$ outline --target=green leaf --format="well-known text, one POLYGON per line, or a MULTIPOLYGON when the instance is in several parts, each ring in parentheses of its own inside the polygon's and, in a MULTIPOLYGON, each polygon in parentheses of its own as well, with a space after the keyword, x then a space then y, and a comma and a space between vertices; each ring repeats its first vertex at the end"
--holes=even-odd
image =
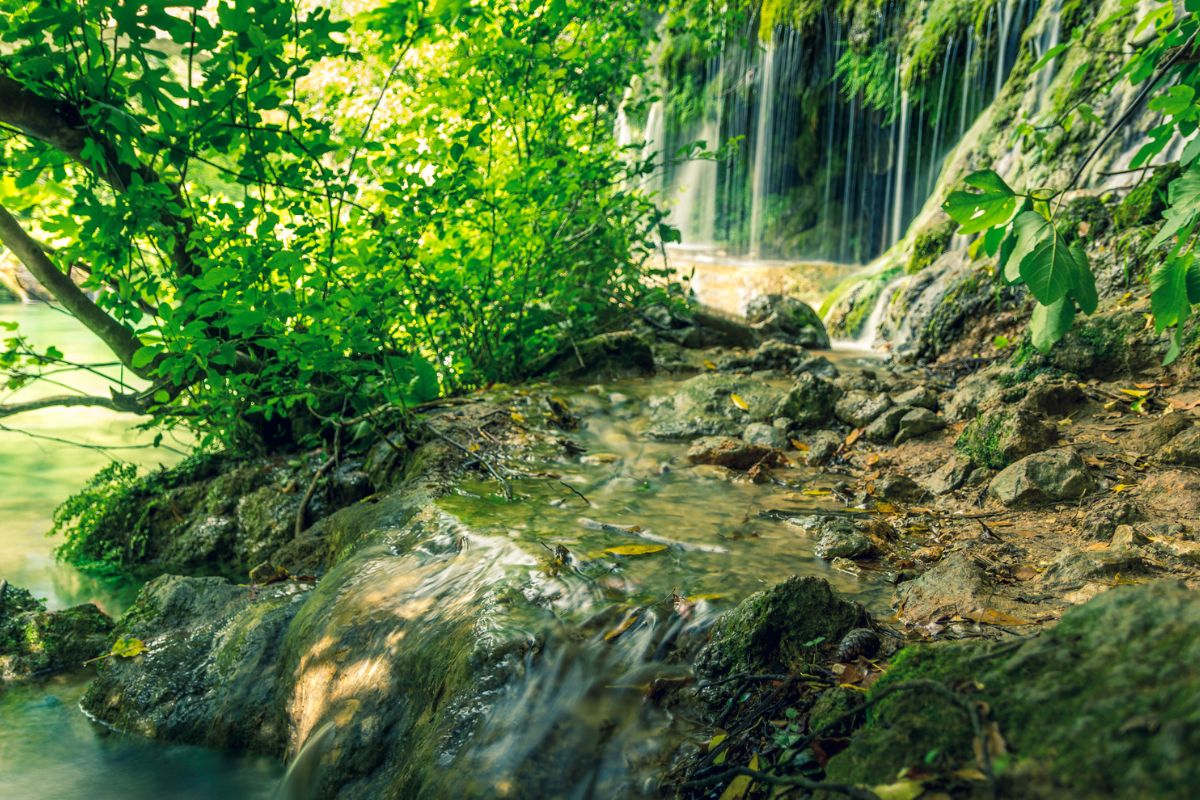
POLYGON ((1193 260, 1190 256, 1179 258, 1169 258, 1157 267, 1150 275, 1151 297, 1151 308, 1154 318, 1156 329, 1160 333, 1168 328, 1182 323, 1186 318, 1190 309, 1188 285, 1188 272, 1193 260))
POLYGON ((1049 306, 1039 303, 1035 306, 1031 320, 1031 336, 1033 345, 1042 353, 1046 353, 1071 329, 1075 315, 1075 305, 1069 297, 1063 297, 1049 306))
POLYGON ((1176 117, 1189 108, 1195 98, 1195 92, 1192 87, 1185 85, 1176 85, 1156 95, 1148 104, 1149 108, 1176 117))
POLYGON ((1068 246, 1065 240, 1052 223, 1036 212, 1028 211, 1018 216, 1014 224, 1017 241, 1010 258, 1009 267, 1015 261, 1017 271, 1036 299, 1044 305, 1050 305, 1070 293, 1080 300, 1082 305, 1095 309, 1095 288, 1094 279, 1081 248, 1068 246))
POLYGON ((141 369, 151 364, 159 354, 160 348, 156 346, 144 346, 135 351, 131 359, 131 363, 134 369, 141 369))
POLYGON ((943 205, 945 212, 960 225, 959 233, 966 235, 980 233, 990 228, 1006 225, 1017 211, 1021 200, 996 172, 985 170, 970 175, 963 180, 966 185, 979 190, 975 192, 963 191, 952 192, 943 205))
POLYGON ((114 643, 110 651, 110 655, 114 657, 125 658, 133 658, 143 653, 146 648, 143 641, 131 636, 123 636, 114 643))

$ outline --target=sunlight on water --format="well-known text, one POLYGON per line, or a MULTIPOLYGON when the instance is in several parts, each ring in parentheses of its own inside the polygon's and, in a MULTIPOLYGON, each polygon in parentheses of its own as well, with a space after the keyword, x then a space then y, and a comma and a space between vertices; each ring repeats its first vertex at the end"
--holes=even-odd
MULTIPOLYGON (((163 746, 138 737, 110 732, 89 721, 77 706, 87 684, 85 674, 0 691, 0 797, 10 800, 71 800, 177 798, 184 800, 237 800, 269 797, 281 768, 273 760, 238 758, 198 748, 163 746)), ((120 613, 132 599, 137 586, 108 584, 56 562, 51 551, 57 543, 46 538, 54 508, 110 460, 103 452, 39 438, 52 437, 93 445, 124 447, 148 441, 152 437, 131 429, 130 419, 102 409, 49 409, 0 421, 17 432, 0 431, 0 577, 29 590, 53 609, 92 601, 111 614, 120 613)), ((94 362, 109 360, 102 346, 68 317, 45 306, 4 305, 0 307, 0 321, 15 321, 36 346, 56 346, 68 360, 94 362)), ((113 455, 146 466, 174 462, 179 457, 166 449, 112 450, 113 455)), ((104 381, 88 374, 72 374, 63 382, 89 393, 103 391, 104 381)), ((4 397, 5 402, 40 397, 31 389, 4 397)))

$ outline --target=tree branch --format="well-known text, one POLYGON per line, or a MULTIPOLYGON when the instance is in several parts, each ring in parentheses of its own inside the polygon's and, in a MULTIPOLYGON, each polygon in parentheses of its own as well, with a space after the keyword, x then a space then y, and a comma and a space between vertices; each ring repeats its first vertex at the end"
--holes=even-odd
POLYGON ((98 396, 70 395, 58 395, 24 402, 8 404, 0 404, 0 418, 55 407, 99 407, 117 411, 129 411, 117 399, 98 396))
POLYGON ((152 379, 150 373, 143 368, 133 367, 133 355, 143 345, 131 331, 96 305, 70 278, 56 267, 45 253, 4 207, 0 204, 0 241, 14 253, 26 267, 66 310, 96 335, 132 373, 146 380, 152 379))

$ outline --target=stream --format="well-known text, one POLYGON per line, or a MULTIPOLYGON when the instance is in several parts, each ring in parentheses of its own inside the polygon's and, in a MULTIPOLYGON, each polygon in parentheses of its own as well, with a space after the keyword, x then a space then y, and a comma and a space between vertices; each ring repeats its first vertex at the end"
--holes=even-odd
MULTIPOLYGON (((803 467, 777 470, 768 484, 731 479, 723 469, 687 463, 685 444, 655 441, 645 435, 653 398, 671 395, 683 379, 667 377, 594 386, 556 387, 582 423, 568 436, 587 452, 579 458, 533 452, 508 466, 516 502, 504 501, 493 481, 465 480, 438 502, 438 528, 454 539, 471 540, 478 556, 462 561, 436 552, 407 561, 371 549, 340 564, 321 582, 343 599, 324 621, 329 636, 360 642, 355 657, 399 671, 418 668, 420 651, 436 644, 464 606, 485 601, 500 575, 526 576, 527 587, 541 594, 564 630, 583 633, 549 649, 494 698, 456 772, 492 789, 530 778, 528 770, 576 790, 590 785, 604 796, 649 796, 663 756, 688 733, 678 720, 648 708, 636 688, 651 674, 672 674, 683 668, 656 664, 655 649, 668 633, 656 621, 664 604, 685 609, 685 633, 752 593, 796 575, 817 575, 874 611, 885 610, 886 581, 881 574, 841 572, 812 554, 813 540, 787 519, 842 506, 828 491, 838 476, 803 467), (419 606, 406 647, 396 654, 389 646, 390 607, 407 617, 419 606), (578 752, 595 752, 595 761, 577 776, 578 752), (602 749, 588 737, 607 731, 602 749)), ((285 770, 271 759, 236 756, 198 748, 162 745, 95 725, 77 707, 86 679, 66 677, 0 693, 0 782, 4 796, 26 800, 273 797, 285 770)), ((113 616, 127 608, 138 586, 99 582, 55 561, 45 535, 54 508, 106 462, 102 452, 5 432, 0 439, 0 466, 11 490, 0 500, 0 574, 57 608, 92 600, 113 616)), ((127 447, 146 438, 107 411, 44 411, 21 419, 20 430, 79 442, 127 447)), ((102 353, 70 320, 42 306, 0 308, 0 318, 15 319, 37 343, 58 345, 69 359, 98 360, 102 353)), ((174 459, 168 450, 116 450, 117 455, 151 466, 174 459)), ((283 784, 285 797, 306 796, 317 784, 292 773, 283 784)), ((845 369, 864 354, 829 353, 845 369)), ((515 398, 545 394, 547 386, 513 390, 515 398)), ((472 788, 446 784, 447 792, 472 788)))
MULTIPOLYGON (((0 691, 0 795, 9 800, 70 800, 176 798, 186 800, 270 798, 282 768, 271 759, 237 757, 199 748, 161 745, 143 738, 113 732, 88 720, 78 707, 88 676, 64 676, 42 684, 32 683, 0 691)), ((3 430, 0 434, 0 477, 6 490, 0 496, 0 577, 29 590, 52 610, 92 601, 112 616, 119 615, 132 601, 138 586, 93 579, 53 559, 55 542, 46 538, 54 508, 110 460, 106 453, 3 430)), ((10 422, 13 428, 37 435, 115 448, 143 443, 150 437, 131 428, 128 420, 106 410, 73 408, 38 411, 10 422)), ((57 346, 69 360, 99 362, 106 359, 104 348, 69 317, 42 305, 2 305, 0 320, 19 322, 22 331, 36 344, 57 346)), ((168 450, 114 450, 115 455, 150 467, 176 460, 168 450)), ((89 392, 102 383, 97 377, 72 375, 70 383, 89 392)), ((37 396, 23 391, 18 397, 28 399, 37 396)))

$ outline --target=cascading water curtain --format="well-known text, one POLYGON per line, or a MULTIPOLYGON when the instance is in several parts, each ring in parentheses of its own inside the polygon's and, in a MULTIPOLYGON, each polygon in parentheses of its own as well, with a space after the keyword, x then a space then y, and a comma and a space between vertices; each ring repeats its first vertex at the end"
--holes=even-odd
POLYGON ((664 69, 661 101, 653 106, 644 126, 649 148, 669 157, 691 142, 703 141, 708 149, 735 142, 728 158, 666 164, 662 188, 685 244, 721 250, 734 257, 865 263, 898 241, 935 187, 944 159, 1002 88, 1024 44, 1041 53, 1058 43, 1057 10, 1051 7, 1039 32, 1027 31, 1043 4, 1061 6, 1062 0, 994 0, 985 8, 971 2, 920 5, 926 15, 936 7, 959 14, 952 29, 918 45, 935 50, 920 65, 922 73, 916 77, 906 34, 944 21, 906 18, 917 4, 893 1, 867 23, 828 9, 809 19, 760 31, 758 18, 730 35, 723 50, 697 63, 685 59, 686 69, 664 69))

